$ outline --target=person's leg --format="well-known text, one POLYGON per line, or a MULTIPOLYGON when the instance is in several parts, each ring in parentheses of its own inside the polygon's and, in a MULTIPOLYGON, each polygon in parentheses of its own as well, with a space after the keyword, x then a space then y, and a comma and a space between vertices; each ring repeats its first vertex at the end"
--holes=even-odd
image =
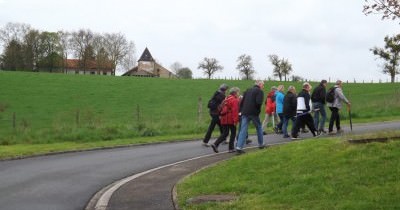
POLYGON ((335 118, 337 131, 340 131, 341 129, 340 122, 340 118, 339 109, 338 108, 334 108, 335 110, 335 118))
POLYGON ((298 137, 298 133, 301 126, 301 119, 299 119, 303 116, 298 116, 296 119, 296 120, 292 129, 292 130, 291 134, 292 138, 296 138, 298 137))
POLYGON ((256 128, 258 140, 259 147, 261 147, 265 146, 264 143, 262 130, 261 126, 261 122, 259 116, 254 116, 253 118, 253 122, 256 128))
POLYGON ((283 113, 280 113, 278 114, 279 118, 280 121, 277 126, 278 130, 278 131, 282 131, 283 122, 284 120, 283 113))
POLYGON ((217 139, 214 143, 215 146, 218 147, 220 143, 221 144, 224 141, 229 134, 229 127, 228 125, 224 125, 222 126, 223 132, 217 139))
POLYGON ((336 108, 333 107, 329 107, 330 111, 331 111, 331 115, 329 123, 329 127, 328 130, 330 134, 333 130, 333 125, 336 120, 334 117, 335 117, 335 113, 334 109, 336 108))
POLYGON ((284 116, 286 117, 283 118, 283 122, 282 129, 283 137, 288 137, 287 126, 288 128, 289 117, 284 116))
POLYGON ((214 115, 210 114, 211 118, 211 121, 206 134, 203 140, 204 143, 208 143, 211 137, 212 133, 214 129, 217 124, 218 122, 219 124, 219 117, 218 115, 214 115))
POLYGON ((304 115, 304 121, 307 126, 310 130, 314 137, 315 135, 316 137, 316 130, 313 119, 311 115, 312 114, 308 114, 304 115))
POLYGON ((235 150, 234 149, 234 145, 236 134, 236 126, 234 125, 229 125, 230 133, 229 147, 229 151, 235 150))
POLYGON ((248 122, 249 118, 247 116, 243 115, 241 117, 241 125, 238 138, 238 141, 236 146, 238 150, 242 150, 244 146, 247 134, 248 130, 247 132, 248 126, 248 122))
MULTIPOLYGON (((320 110, 316 111, 314 113, 314 119, 313 119, 314 121, 315 129, 318 130, 319 120, 319 118, 320 110)), ((313 103, 313 108, 314 110, 319 109, 320 109, 320 103, 316 102, 317 103, 313 103)))
MULTIPOLYGON (((324 104, 321 104, 320 109, 321 118, 319 127, 319 131, 325 132, 324 128, 327 115, 326 116, 326 112, 324 104)), ((314 124, 317 126, 318 126, 318 124, 314 124)))
POLYGON ((262 124, 262 128, 264 132, 268 126, 268 124, 270 116, 269 114, 265 113, 265 117, 263 123, 262 124))

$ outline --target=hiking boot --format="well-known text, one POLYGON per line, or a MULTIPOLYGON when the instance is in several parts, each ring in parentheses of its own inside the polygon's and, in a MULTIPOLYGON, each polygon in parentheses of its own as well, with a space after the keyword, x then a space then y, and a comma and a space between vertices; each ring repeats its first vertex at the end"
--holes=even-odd
POLYGON ((246 152, 244 150, 240 149, 236 149, 236 153, 239 155, 243 154, 246 152))
POLYGON ((251 144, 252 142, 252 140, 248 139, 246 140, 246 144, 251 144))
POLYGON ((213 150, 215 153, 219 153, 217 146, 215 144, 211 144, 211 146, 213 150))
POLYGON ((228 153, 233 153, 237 151, 233 149, 231 150, 229 150, 228 153))
POLYGON ((202 145, 202 146, 209 147, 210 147, 210 144, 208 143, 203 142, 202 145))
POLYGON ((291 136, 287 135, 284 135, 283 138, 289 138, 291 136))
POLYGON ((262 145, 257 148, 261 149, 265 149, 266 147, 266 145, 262 145))
POLYGON ((303 133, 307 133, 310 132, 306 129, 302 129, 301 132, 303 133))
POLYGON ((301 138, 297 136, 298 137, 291 137, 291 140, 300 140, 301 138))
POLYGON ((332 131, 329 131, 328 135, 336 135, 336 133, 332 131))
POLYGON ((319 129, 319 132, 322 134, 326 134, 327 132, 323 129, 319 129))
POLYGON ((267 134, 264 130, 263 135, 267 135, 267 134))

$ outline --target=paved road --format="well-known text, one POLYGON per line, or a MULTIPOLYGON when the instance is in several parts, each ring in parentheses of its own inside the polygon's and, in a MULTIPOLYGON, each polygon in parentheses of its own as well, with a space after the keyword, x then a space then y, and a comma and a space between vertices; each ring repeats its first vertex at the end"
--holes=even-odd
MULTIPOLYGON (((94 194, 105 186, 115 181, 131 175, 163 165, 173 163, 185 159, 212 153, 210 148, 201 147, 199 141, 188 141, 175 143, 147 145, 124 148, 72 153, 30 158, 20 160, 0 161, 0 209, 5 210, 60 210, 83 209, 94 194)), ((352 129, 358 132, 386 129, 400 129, 400 122, 393 122, 391 123, 383 123, 364 126, 356 126, 352 129)), ((284 142, 280 136, 274 135, 266 135, 266 143, 277 143, 284 142)), ((223 145, 220 149, 225 149, 223 145)))

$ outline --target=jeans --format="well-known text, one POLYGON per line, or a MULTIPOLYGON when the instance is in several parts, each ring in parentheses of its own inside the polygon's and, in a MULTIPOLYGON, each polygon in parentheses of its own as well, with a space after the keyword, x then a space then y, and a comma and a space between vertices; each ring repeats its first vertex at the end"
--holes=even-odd
POLYGON ((332 132, 333 130, 333 126, 335 121, 336 123, 336 127, 338 132, 339 131, 341 127, 340 126, 340 120, 339 109, 335 107, 329 107, 332 113, 331 116, 329 126, 329 132, 332 132))
POLYGON ((283 113, 278 113, 279 118, 279 122, 276 127, 277 128, 280 130, 282 130, 283 123, 284 119, 283 113))
POLYGON ((316 102, 314 103, 313 104, 313 109, 319 109, 319 111, 316 111, 314 114, 314 123, 316 130, 324 130, 324 126, 326 119, 326 113, 324 104, 320 102, 316 102), (321 122, 319 119, 319 114, 321 114, 321 122))
POLYGON ((263 140, 263 132, 261 123, 260 119, 258 115, 253 115, 245 116, 247 115, 242 115, 241 118, 241 124, 238 138, 237 147, 238 150, 242 150, 243 148, 245 143, 246 137, 248 134, 248 126, 250 121, 252 121, 256 128, 257 132, 257 137, 259 146, 263 146, 264 145, 263 140))
POLYGON ((293 121, 292 122, 292 129, 295 125, 296 117, 292 117, 286 116, 283 118, 283 122, 282 131, 284 136, 288 136, 287 128, 289 123, 289 120, 293 121))
POLYGON ((211 118, 211 121, 206 134, 203 140, 204 143, 208 143, 211 137, 211 135, 216 125, 218 125, 218 126, 222 135, 223 131, 222 127, 220 123, 219 115, 210 114, 211 118))

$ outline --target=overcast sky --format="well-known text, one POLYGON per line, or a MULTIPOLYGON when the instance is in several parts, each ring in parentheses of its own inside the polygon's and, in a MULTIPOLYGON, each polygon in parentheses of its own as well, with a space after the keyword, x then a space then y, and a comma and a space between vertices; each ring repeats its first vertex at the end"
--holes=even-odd
POLYGON ((136 57, 140 56, 146 46, 148 47, 154 58, 167 68, 177 61, 191 69, 195 77, 205 77, 197 67, 199 62, 205 57, 216 58, 224 68, 223 72, 216 73, 215 77, 239 77, 236 60, 242 53, 252 56, 257 78, 264 79, 272 75, 272 67, 267 56, 273 54, 286 58, 292 63, 294 74, 308 79, 319 80, 325 78, 348 80, 368 81, 381 79, 385 81, 389 79, 389 75, 383 75, 379 68, 380 61, 375 58, 369 49, 375 46, 383 47, 384 36, 398 34, 399 22, 381 21, 379 15, 365 16, 362 12, 364 0, 196 0, 66 0, 62 1, 46 0, 0 0, 0 28, 10 21, 29 24, 36 29, 47 31, 90 29, 95 32, 122 33, 136 45, 136 57))

